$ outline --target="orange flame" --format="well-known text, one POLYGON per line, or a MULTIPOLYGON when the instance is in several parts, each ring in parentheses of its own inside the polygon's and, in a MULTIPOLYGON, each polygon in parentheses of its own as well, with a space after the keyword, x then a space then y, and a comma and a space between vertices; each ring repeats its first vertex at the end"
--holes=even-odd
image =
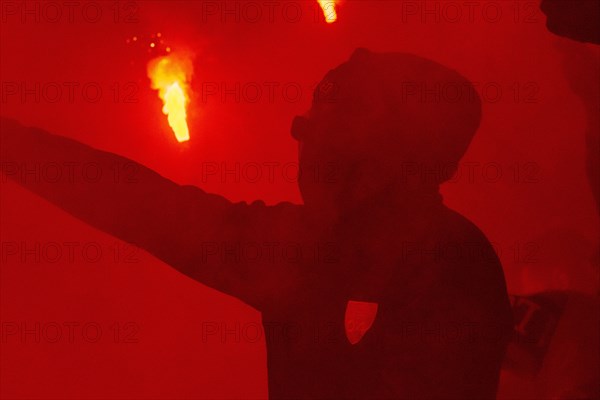
POLYGON ((191 79, 193 69, 191 59, 180 55, 170 54, 171 55, 156 58, 151 60, 148 64, 148 76, 151 81, 151 88, 159 91, 159 96, 163 102, 162 112, 168 116, 168 122, 173 131, 178 142, 183 142, 189 140, 189 129, 187 123, 187 106, 189 102, 189 83, 191 79))
POLYGON ((337 19, 337 15, 336 8, 337 0, 317 0, 323 12, 325 19, 326 23, 332 23, 336 21, 337 19))

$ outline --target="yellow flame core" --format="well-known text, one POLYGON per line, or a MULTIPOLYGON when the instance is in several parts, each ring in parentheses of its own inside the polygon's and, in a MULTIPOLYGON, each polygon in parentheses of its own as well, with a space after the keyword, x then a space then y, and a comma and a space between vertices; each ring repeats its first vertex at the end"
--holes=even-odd
POLYGON ((326 23, 332 23, 336 21, 337 19, 336 4, 336 0, 317 0, 323 12, 325 19, 326 23))
POLYGON ((187 122, 187 106, 189 102, 189 83, 192 73, 192 65, 190 60, 184 57, 172 54, 172 55, 156 58, 150 61, 148 65, 148 76, 151 81, 151 87, 159 92, 159 96, 163 102, 162 112, 168 116, 168 122, 173 131, 178 142, 183 142, 189 140, 189 130, 187 122))

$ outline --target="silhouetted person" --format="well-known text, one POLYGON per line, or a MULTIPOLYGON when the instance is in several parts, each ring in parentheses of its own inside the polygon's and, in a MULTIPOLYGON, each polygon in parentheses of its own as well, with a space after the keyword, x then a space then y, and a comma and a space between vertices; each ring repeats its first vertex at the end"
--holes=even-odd
POLYGON ((460 398, 493 399, 512 319, 501 266, 489 242, 474 224, 443 205, 437 187, 452 174, 479 126, 481 103, 471 84, 458 73, 431 61, 410 54, 370 52, 359 48, 349 61, 328 73, 315 92, 311 111, 293 121, 292 134, 299 142, 300 186, 305 205, 281 204, 270 207, 261 202, 235 204, 191 186, 181 186, 130 160, 33 128, 26 128, 11 120, 2 119, 2 157, 7 175, 85 222, 144 249, 191 278, 241 300, 261 311, 266 335, 270 398, 460 398), (29 182, 14 167, 63 160, 78 163, 95 162, 104 172, 99 182, 29 182), (296 243, 302 251, 279 262, 263 258, 233 257, 205 244, 233 246, 246 243, 296 243), (133 170, 135 180, 114 179, 114 171, 133 170), (358 335, 346 333, 345 324, 359 324, 358 335), (368 316, 357 316, 366 305, 368 316))

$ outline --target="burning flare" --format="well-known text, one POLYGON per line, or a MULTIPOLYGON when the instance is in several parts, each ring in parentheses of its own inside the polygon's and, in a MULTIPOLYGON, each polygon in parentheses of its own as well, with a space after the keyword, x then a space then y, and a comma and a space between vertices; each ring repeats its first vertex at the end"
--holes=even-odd
POLYGON ((337 20, 336 3, 339 1, 335 0, 317 0, 323 12, 325 19, 326 23, 332 23, 336 21, 337 20))
POLYGON ((151 60, 148 65, 148 77, 151 79, 151 88, 159 91, 159 96, 164 104, 162 111, 168 118, 168 122, 174 133, 178 142, 183 142, 189 140, 189 129, 187 123, 187 114, 186 110, 189 102, 189 83, 191 79, 193 69, 191 60, 189 58, 174 54, 156 58, 151 60))

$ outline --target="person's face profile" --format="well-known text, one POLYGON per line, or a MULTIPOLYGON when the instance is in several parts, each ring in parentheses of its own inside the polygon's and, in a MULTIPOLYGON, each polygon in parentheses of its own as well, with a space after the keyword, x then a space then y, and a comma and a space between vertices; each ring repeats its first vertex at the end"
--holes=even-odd
POLYGON ((329 137, 335 134, 330 130, 335 129, 332 120, 319 109, 318 117, 314 105, 309 111, 302 115, 298 115, 293 119, 290 132, 292 136, 298 143, 298 173, 297 182, 305 204, 309 204, 320 208, 333 209, 333 199, 336 184, 334 167, 336 156, 336 151, 329 143, 329 137))

